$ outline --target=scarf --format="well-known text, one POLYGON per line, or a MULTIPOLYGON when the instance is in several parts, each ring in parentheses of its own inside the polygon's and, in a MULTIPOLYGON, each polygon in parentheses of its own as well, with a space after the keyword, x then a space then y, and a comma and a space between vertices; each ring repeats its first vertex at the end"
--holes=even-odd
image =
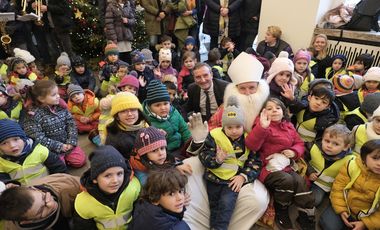
POLYGON ((141 121, 140 122, 140 123, 132 125, 126 125, 122 123, 119 121, 117 121, 117 125, 119 129, 125 131, 130 132, 137 131, 142 128, 148 127, 147 123, 143 120, 141 121))
MULTIPOLYGON (((228 37, 228 30, 229 22, 229 18, 228 16, 224 17, 220 15, 219 20, 219 32, 218 39, 218 43, 219 45, 221 41, 224 37, 228 37)), ((229 3, 229 0, 220 0, 220 6, 225 8, 228 7, 229 3)))
POLYGON ((374 129, 373 130, 373 126, 372 122, 369 122, 367 125, 366 129, 367 139, 368 141, 376 139, 380 139, 380 135, 376 133, 374 129))

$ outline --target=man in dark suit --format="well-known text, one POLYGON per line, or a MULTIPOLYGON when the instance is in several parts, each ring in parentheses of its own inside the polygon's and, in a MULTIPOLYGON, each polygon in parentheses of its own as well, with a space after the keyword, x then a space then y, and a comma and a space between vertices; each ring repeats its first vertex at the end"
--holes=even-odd
POLYGON ((194 68, 193 72, 194 80, 195 82, 188 86, 188 99, 187 103, 185 107, 187 113, 200 112, 204 121, 206 121, 215 113, 219 106, 223 103, 224 91, 226 87, 229 83, 225 81, 219 79, 213 78, 212 71, 211 67, 205 63, 197 63, 194 68))

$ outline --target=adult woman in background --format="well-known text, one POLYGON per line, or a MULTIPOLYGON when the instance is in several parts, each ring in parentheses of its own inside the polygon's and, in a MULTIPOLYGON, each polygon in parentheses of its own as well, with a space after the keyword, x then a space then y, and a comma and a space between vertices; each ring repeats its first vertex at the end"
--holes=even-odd
POLYGON ((291 47, 288 43, 281 39, 282 32, 280 27, 276 26, 268 26, 265 36, 264 40, 260 42, 259 43, 256 50, 260 55, 264 56, 267 52, 271 52, 272 53, 277 57, 281 51, 285 51, 289 53, 289 58, 293 58, 293 52, 291 47))
POLYGON ((318 34, 313 37, 310 47, 310 51, 312 52, 312 60, 310 63, 311 70, 315 77, 318 78, 324 78, 325 76, 325 69, 331 66, 331 58, 328 54, 327 52, 328 44, 328 40, 326 35, 324 34, 318 34))

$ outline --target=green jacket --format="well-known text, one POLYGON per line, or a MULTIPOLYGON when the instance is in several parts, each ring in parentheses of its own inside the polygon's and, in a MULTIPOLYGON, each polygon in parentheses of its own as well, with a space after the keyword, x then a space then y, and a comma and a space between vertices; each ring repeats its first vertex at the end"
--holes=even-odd
POLYGON ((143 107, 143 112, 147 115, 148 119, 151 123, 151 125, 166 132, 166 140, 168 145, 167 148, 168 151, 172 151, 177 149, 181 147, 191 136, 191 134, 186 123, 180 113, 172 106, 170 107, 169 118, 165 119, 157 117, 150 111, 149 107, 144 100, 143 107))

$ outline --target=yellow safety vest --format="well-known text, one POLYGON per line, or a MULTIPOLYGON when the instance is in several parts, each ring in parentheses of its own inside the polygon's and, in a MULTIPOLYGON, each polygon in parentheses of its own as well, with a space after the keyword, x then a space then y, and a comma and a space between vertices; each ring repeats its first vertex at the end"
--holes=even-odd
POLYGON ((20 113, 22 109, 22 103, 23 102, 19 101, 16 107, 14 107, 11 111, 11 117, 7 117, 9 116, 3 111, 0 111, 0 119, 10 119, 18 121, 20 114, 20 113))
POLYGON ((109 229, 116 230, 127 229, 128 225, 132 218, 133 203, 138 197, 141 189, 140 183, 136 177, 133 177, 127 186, 121 194, 118 200, 116 211, 114 211, 109 207, 101 203, 88 193, 89 192, 84 191, 77 195, 75 202, 75 209, 80 216, 84 219, 93 219, 96 223, 97 229, 109 229))
POLYGON ((330 78, 328 77, 331 71, 333 71, 332 67, 327 67, 329 68, 326 68, 325 74, 325 78, 328 80, 332 81, 333 77, 339 75, 343 74, 347 74, 347 71, 344 69, 342 69, 337 72, 330 78))
POLYGON ((358 155, 360 155, 360 150, 362 146, 366 143, 368 138, 367 139, 366 128, 366 124, 361 124, 363 125, 358 125, 355 132, 355 142, 354 153, 358 155))
MULTIPOLYGON (((247 159, 250 152, 248 148, 245 148, 245 152, 238 158, 236 158, 236 153, 242 152, 242 150, 234 150, 230 140, 228 138, 224 133, 221 128, 216 128, 212 130, 211 129, 210 133, 216 143, 216 145, 228 153, 228 155, 221 166, 217 168, 213 169, 208 169, 215 175, 219 178, 224 180, 228 180, 235 176, 239 169, 239 167, 243 167, 245 162, 247 159)), ((246 133, 243 135, 245 136, 248 134, 246 133)))
POLYGON ((315 79, 314 75, 311 73, 310 72, 310 76, 306 76, 300 87, 300 89, 303 95, 307 95, 308 93, 309 87, 309 83, 315 79))
POLYGON ((107 81, 103 80, 100 88, 102 92, 108 92, 108 87, 111 85, 117 86, 120 82, 121 81, 119 77, 117 75, 113 74, 112 74, 109 81, 107 81))
MULTIPOLYGON (((344 194, 344 198, 347 204, 348 197, 348 193, 352 186, 360 175, 361 171, 360 167, 356 163, 355 159, 349 161, 348 167, 348 171, 351 179, 350 181, 345 187, 343 191, 344 194)), ((361 210, 357 215, 357 217, 359 220, 364 217, 368 217, 369 216, 379 209, 380 205, 380 186, 375 194, 375 198, 370 208, 370 209, 361 210)), ((349 212, 350 212, 350 208, 348 207, 349 212)))
POLYGON ((314 129, 316 122, 316 118, 314 118, 304 121, 303 119, 305 111, 305 109, 296 114, 298 115, 296 116, 297 120, 297 124, 296 129, 300 136, 302 140, 306 142, 313 142, 316 136, 316 132, 314 129))
POLYGON ((44 177, 48 175, 48 172, 46 168, 43 164, 46 160, 48 156, 49 152, 48 148, 40 144, 37 144, 32 152, 27 156, 22 165, 5 159, 0 156, 0 172, 9 174, 12 180, 15 180, 21 183, 21 184, 28 185, 32 180, 44 177))
POLYGON ((331 191, 332 183, 334 182, 335 178, 339 172, 340 169, 348 160, 356 158, 355 157, 354 155, 347 155, 343 158, 336 161, 331 165, 327 168, 325 168, 325 160, 319 147, 315 144, 314 144, 310 151, 311 157, 310 165, 316 170, 319 175, 317 181, 313 182, 326 192, 330 192, 331 191))
POLYGON ((86 107, 85 111, 84 111, 78 106, 73 104, 72 108, 71 109, 71 113, 74 114, 79 114, 86 117, 90 117, 98 107, 99 105, 99 101, 95 96, 94 101, 94 102, 91 106, 89 103, 86 107))
POLYGON ((3 63, 0 68, 0 75, 3 76, 3 80, 7 75, 8 66, 7 65, 3 63))
POLYGON ((349 116, 350 115, 355 115, 359 117, 361 120, 362 118, 363 123, 366 123, 368 120, 366 116, 360 112, 360 107, 357 108, 351 111, 346 113, 345 117, 349 116))

